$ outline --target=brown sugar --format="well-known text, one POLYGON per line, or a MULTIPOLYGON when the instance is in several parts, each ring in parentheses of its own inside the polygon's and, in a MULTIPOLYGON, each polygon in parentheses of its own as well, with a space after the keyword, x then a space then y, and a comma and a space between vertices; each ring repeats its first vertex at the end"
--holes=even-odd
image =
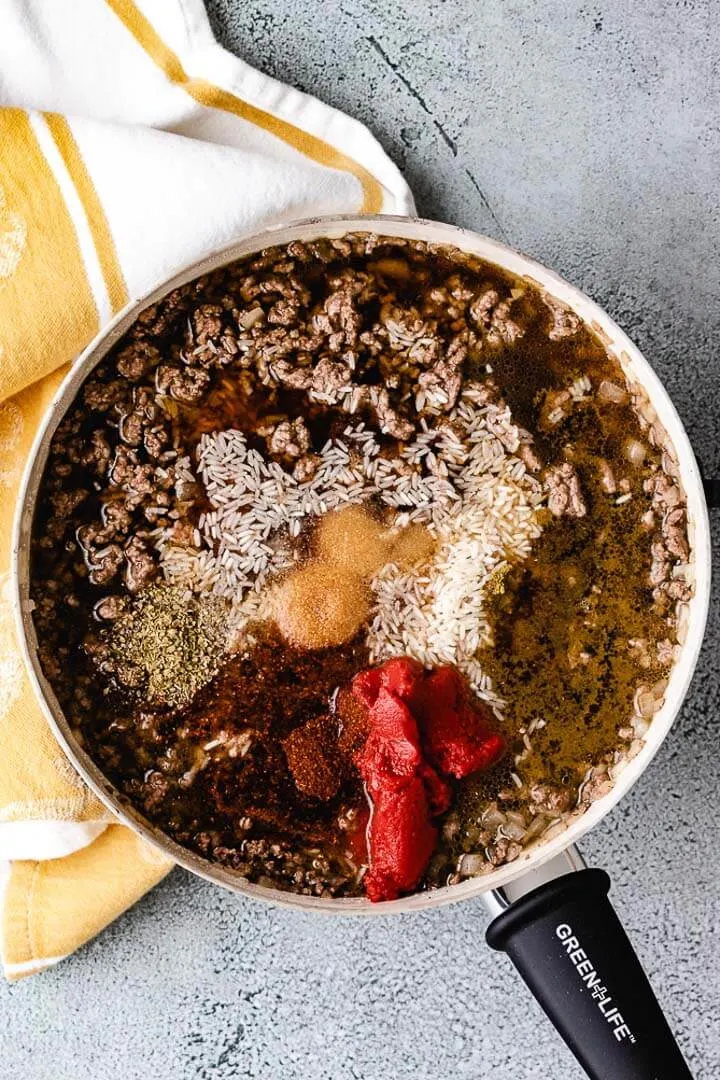
POLYGON ((351 571, 340 566, 321 563, 311 563, 294 572, 276 587, 271 598, 271 610, 279 630, 286 641, 299 648, 317 649, 340 645, 353 638, 370 614, 370 596, 363 579, 351 571))
POLYGON ((315 538, 316 557, 319 561, 348 568, 358 575, 370 578, 388 559, 388 539, 384 529, 374 516, 361 506, 351 505, 324 515, 318 523, 315 538))

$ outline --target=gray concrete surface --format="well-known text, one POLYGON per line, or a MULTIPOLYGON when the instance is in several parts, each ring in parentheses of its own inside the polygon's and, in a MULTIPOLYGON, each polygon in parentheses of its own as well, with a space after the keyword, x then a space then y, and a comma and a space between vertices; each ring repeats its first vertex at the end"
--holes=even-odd
MULTIPOLYGON (((564 0, 346 0, 336 3, 301 0, 212 0, 212 19, 222 41, 252 63, 357 115, 372 127, 413 184, 421 212, 501 236, 559 270, 602 302, 639 343, 665 380, 706 467, 720 476, 720 280, 718 3, 713 0, 564 0)), ((238 1077, 326 1080, 440 1080, 450 1075, 498 1080, 576 1080, 580 1072, 506 962, 484 947, 485 916, 474 903, 419 917, 325 921, 251 905, 177 872, 100 938, 51 973, 0 991, 0 1077, 33 1080, 227 1080, 238 1077)), ((699 1080, 720 1077, 718 775, 718 736, 720 619, 717 588, 701 667, 674 734, 634 791, 584 845, 589 859, 611 871, 615 901, 699 1080)))

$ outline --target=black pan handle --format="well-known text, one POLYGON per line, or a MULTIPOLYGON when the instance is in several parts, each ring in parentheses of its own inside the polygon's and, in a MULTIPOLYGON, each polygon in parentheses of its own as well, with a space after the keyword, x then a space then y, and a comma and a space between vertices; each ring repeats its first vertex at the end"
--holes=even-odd
POLYGON ((707 502, 709 509, 720 507, 720 479, 704 479, 703 483, 707 502))
POLYGON ((568 873, 563 873, 515 899, 487 928, 487 943, 493 948, 507 953, 538 1001, 592 1080, 693 1080, 689 1070, 631 944, 609 900, 610 879, 602 869, 581 869, 568 873))
POLYGON ((714 477, 710 477, 701 460, 696 453, 696 458, 702 479, 707 504, 710 509, 720 507, 720 478, 714 477))

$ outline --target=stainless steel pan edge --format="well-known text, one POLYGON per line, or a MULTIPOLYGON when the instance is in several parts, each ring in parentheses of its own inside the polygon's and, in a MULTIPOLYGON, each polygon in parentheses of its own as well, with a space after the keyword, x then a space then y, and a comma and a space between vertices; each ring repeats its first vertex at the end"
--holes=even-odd
POLYGON ((699 469, 679 416, 658 378, 634 344, 597 304, 543 265, 490 238, 443 223, 405 217, 348 215, 330 218, 315 218, 276 227, 218 250, 126 306, 81 354, 57 392, 33 443, 20 490, 13 537, 13 574, 17 632, 31 682, 54 734, 81 776, 116 817, 189 871, 234 891, 283 906, 328 913, 386 914, 425 910, 502 888, 559 855, 606 815, 646 768, 663 742, 685 698, 702 644, 710 593, 710 541, 708 515, 699 469), (696 592, 690 603, 687 639, 672 674, 663 708, 655 715, 640 753, 626 764, 609 793, 568 824, 562 833, 524 852, 518 860, 480 878, 376 906, 362 899, 330 900, 295 895, 251 883, 175 844, 144 820, 121 793, 110 784, 75 739, 39 663, 29 595, 30 550, 29 540, 39 484, 54 432, 87 375, 100 362, 142 310, 174 288, 220 266, 271 245, 330 236, 338 237, 349 231, 368 231, 459 246, 534 282, 570 306, 605 335, 630 378, 643 385, 676 450, 687 500, 696 592))

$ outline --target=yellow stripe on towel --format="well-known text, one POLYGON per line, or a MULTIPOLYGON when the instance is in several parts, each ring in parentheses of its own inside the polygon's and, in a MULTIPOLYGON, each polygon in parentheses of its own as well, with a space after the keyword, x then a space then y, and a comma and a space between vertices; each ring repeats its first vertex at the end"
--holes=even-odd
POLYGON ((59 187, 45 159, 26 112, 18 109, 0 109, 0 402, 76 356, 99 329, 98 311, 84 271, 77 235, 59 187))
POLYGON ((112 235, 105 213, 69 125, 64 117, 55 113, 47 113, 44 118, 75 187, 86 215, 113 312, 119 311, 128 301, 128 292, 112 235))
POLYGON ((164 43, 148 20, 131 0, 105 0, 143 49, 164 72, 171 82, 180 86, 200 104, 233 114, 269 132, 313 160, 328 167, 351 173, 359 180, 363 191, 362 213, 378 213, 382 210, 383 198, 382 186, 376 178, 358 163, 320 138, 298 128, 292 124, 202 79, 193 78, 186 73, 178 56, 164 43))

